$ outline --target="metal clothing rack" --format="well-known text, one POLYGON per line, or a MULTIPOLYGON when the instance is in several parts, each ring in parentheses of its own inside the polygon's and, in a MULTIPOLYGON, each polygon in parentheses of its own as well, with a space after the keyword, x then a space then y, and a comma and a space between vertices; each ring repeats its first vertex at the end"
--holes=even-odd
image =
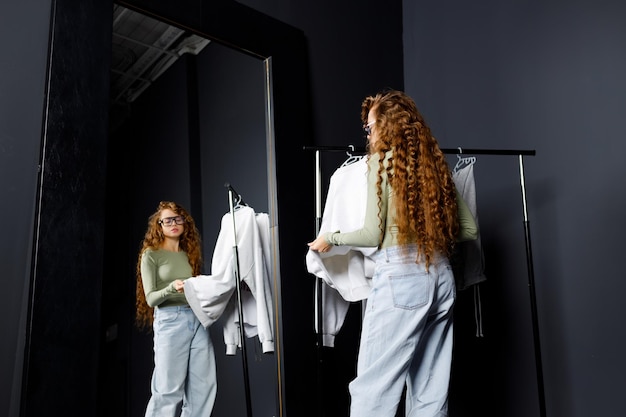
POLYGON ((238 308, 239 327, 242 355, 242 359, 244 379, 247 416, 251 417, 252 413, 249 376, 247 358, 244 329, 243 312, 239 259, 237 237, 237 230, 235 222, 235 207, 238 205, 246 205, 242 198, 228 182, 224 186, 228 188, 230 212, 232 220, 234 244, 233 249, 235 261, 235 277, 238 308))
MULTIPOLYGON (((536 156, 535 150, 516 150, 459 148, 440 148, 444 154, 498 155, 509 155, 518 156, 522 201, 528 281, 530 296, 537 380, 539 403, 540 417, 546 417, 545 391, 544 386, 539 327, 536 296, 530 231, 526 198, 525 177, 523 163, 523 156, 536 156)), ((304 146, 304 150, 315 151, 315 190, 316 236, 319 232, 322 218, 321 199, 321 168, 320 151, 341 152, 349 152, 366 153, 366 148, 356 148, 351 144, 350 146, 304 146)), ((322 308, 321 287, 323 282, 321 278, 317 278, 316 284, 316 319, 318 332, 317 337, 318 353, 322 346, 322 308)))

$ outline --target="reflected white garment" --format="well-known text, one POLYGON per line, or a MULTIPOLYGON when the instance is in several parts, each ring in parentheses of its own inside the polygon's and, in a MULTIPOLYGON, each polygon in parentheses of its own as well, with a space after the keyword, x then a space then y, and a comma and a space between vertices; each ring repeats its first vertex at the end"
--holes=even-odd
POLYGON ((269 219, 267 214, 261 213, 257 215, 251 207, 243 206, 234 212, 235 225, 230 212, 224 215, 213 255, 211 275, 202 275, 186 280, 184 291, 189 304, 204 327, 210 326, 223 315, 224 319, 224 339, 226 346, 226 354, 234 355, 238 346, 241 346, 236 288, 235 261, 239 262, 239 275, 242 283, 241 288, 245 337, 252 337, 258 335, 264 353, 274 352, 273 311, 269 281, 270 261, 269 250, 269 219), (237 234, 237 257, 235 257, 235 247, 234 232, 236 228, 237 234))
MULTIPOLYGON (((241 273, 241 279, 247 286, 243 285, 241 290, 245 336, 249 338, 258 336, 264 353, 273 352, 274 348, 272 310, 272 300, 270 286, 271 257, 269 252, 270 228, 269 217, 267 213, 258 213, 255 217, 258 234, 258 240, 254 248, 256 256, 261 255, 261 262, 255 259, 254 278, 254 285, 250 286, 250 274, 245 275, 242 268, 241 273)), ((237 347, 241 347, 239 327, 239 316, 236 296, 233 296, 223 315, 224 319, 224 339, 226 346, 226 354, 234 356, 237 347)), ((238 241, 240 258, 241 256, 242 244, 238 241)))
MULTIPOLYGON (((323 319, 323 346, 334 346, 334 338, 343 324, 350 302, 366 299, 370 292, 375 263, 370 257, 378 249, 375 247, 333 246, 329 252, 324 253, 308 250, 306 257, 306 264, 308 272, 322 279, 327 286, 322 286, 323 319)), ((349 165, 338 168, 331 177, 319 233, 334 231, 349 232, 363 227, 364 223, 367 194, 367 162, 365 157, 349 165)))

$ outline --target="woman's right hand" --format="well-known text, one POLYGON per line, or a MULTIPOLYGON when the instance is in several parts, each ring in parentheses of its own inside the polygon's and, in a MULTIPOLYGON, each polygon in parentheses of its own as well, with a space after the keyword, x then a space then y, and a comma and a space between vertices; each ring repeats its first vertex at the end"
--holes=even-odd
POLYGON ((332 246, 332 245, 327 242, 324 235, 320 234, 315 240, 309 243, 308 244, 309 248, 314 251, 321 252, 328 252, 332 246))
POLYGON ((180 280, 175 280, 173 284, 175 289, 178 293, 183 293, 184 291, 184 281, 180 280))

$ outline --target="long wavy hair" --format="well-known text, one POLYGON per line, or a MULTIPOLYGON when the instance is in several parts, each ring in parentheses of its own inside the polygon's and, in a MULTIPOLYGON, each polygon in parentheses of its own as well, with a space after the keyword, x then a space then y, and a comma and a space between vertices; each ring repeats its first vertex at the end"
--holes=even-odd
POLYGON ((187 254, 194 276, 201 274, 203 260, 200 234, 191 215, 181 206, 175 202, 163 201, 159 203, 156 211, 149 217, 147 230, 141 245, 136 266, 136 308, 135 323, 139 329, 151 328, 153 321, 153 308, 147 304, 141 276, 141 261, 143 253, 148 249, 157 250, 161 248, 165 238, 162 227, 159 223, 161 212, 166 209, 172 210, 175 214, 180 215, 185 219, 184 230, 180 237, 179 244, 180 249, 187 254))
POLYGON ((393 192, 393 202, 396 209, 396 221, 399 229, 398 240, 400 244, 417 243, 418 255, 416 261, 423 260, 428 268, 436 253, 451 256, 459 228, 455 188, 450 170, 444 155, 412 98, 400 91, 390 90, 365 98, 361 107, 361 119, 366 125, 370 109, 375 116, 374 128, 378 136, 378 140, 368 146, 369 156, 378 153, 380 157, 378 186, 379 204, 381 193, 381 174, 385 168, 383 162, 387 151, 394 150, 386 171, 393 192))

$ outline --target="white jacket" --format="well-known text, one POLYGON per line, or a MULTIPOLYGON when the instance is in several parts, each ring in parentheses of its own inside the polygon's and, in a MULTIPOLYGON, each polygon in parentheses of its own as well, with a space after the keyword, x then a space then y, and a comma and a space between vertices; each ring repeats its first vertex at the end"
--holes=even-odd
MULTIPOLYGON (((323 280, 330 288, 322 287, 323 322, 323 346, 334 346, 334 337, 343 324, 350 302, 366 299, 370 292, 375 263, 370 257, 378 248, 375 247, 333 246, 326 254, 310 250, 306 253, 306 264, 308 272, 323 280)), ((339 167, 331 177, 319 233, 334 231, 347 232, 361 228, 364 223, 367 194, 367 158, 363 158, 349 165, 339 167)))
POLYGON ((273 311, 269 278, 271 257, 269 251, 269 219, 266 213, 257 214, 249 206, 242 206, 234 212, 234 223, 230 212, 223 216, 213 256, 211 275, 202 275, 186 280, 184 290, 188 303, 204 327, 208 327, 224 315, 224 339, 226 346, 226 354, 235 355, 237 346, 241 346, 239 327, 239 313, 236 289, 236 274, 237 260, 241 287, 241 301, 243 309, 244 329, 246 338, 258 335, 264 353, 274 351, 273 311), (237 230, 237 241, 235 246, 234 231, 237 230))

